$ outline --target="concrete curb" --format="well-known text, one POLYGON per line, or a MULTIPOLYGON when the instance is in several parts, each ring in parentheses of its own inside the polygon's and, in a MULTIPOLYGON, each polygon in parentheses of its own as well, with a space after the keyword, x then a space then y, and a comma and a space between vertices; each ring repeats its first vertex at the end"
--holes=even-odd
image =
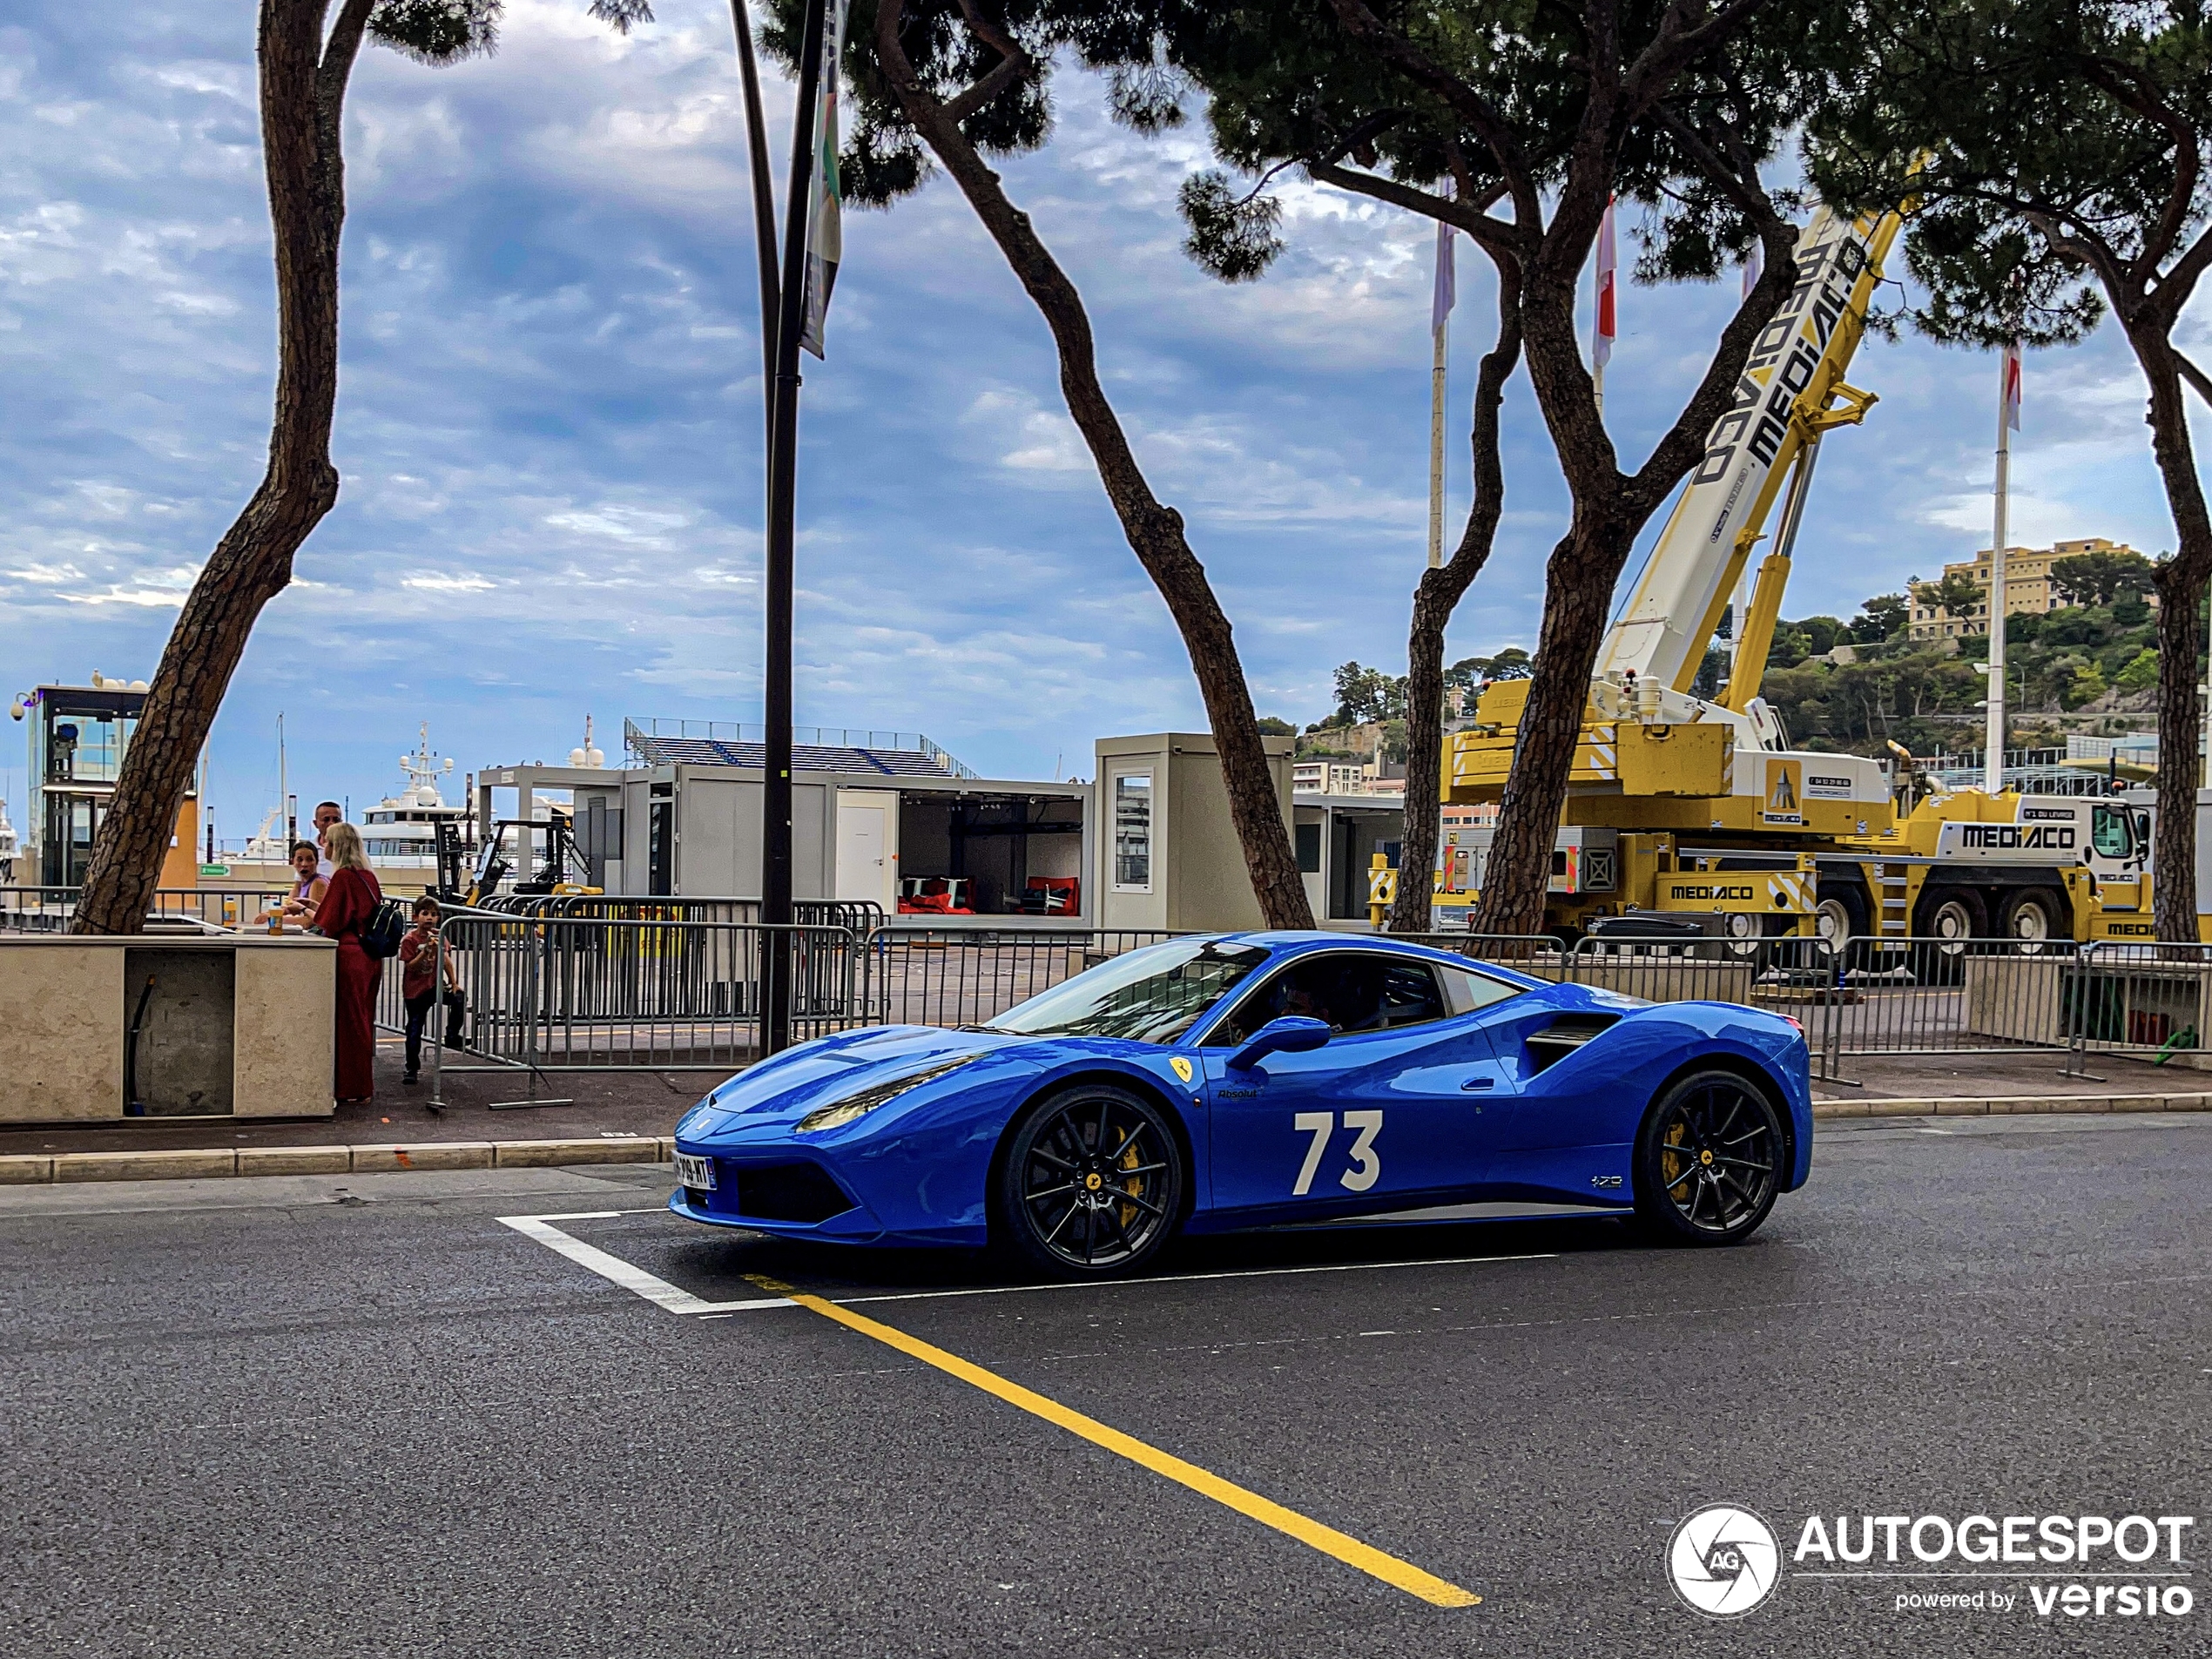
POLYGON ((132 1180, 576 1166, 670 1162, 674 1153, 673 1137, 628 1136, 516 1142, 445 1142, 297 1147, 254 1147, 0 1156, 0 1185, 132 1180))
POLYGON ((2212 1110, 2212 1095, 2199 1093, 2171 1095, 2053 1096, 2026 1097, 1945 1097, 1877 1098, 1858 1101, 1815 1101, 1811 1110, 1816 1119, 1925 1116, 1971 1116, 2032 1114, 2195 1112, 2212 1110))
MULTIPOLYGON (((0 1156, 0 1186, 103 1181, 558 1167, 671 1162, 676 1144, 671 1136, 493 1142, 444 1142, 296 1147, 255 1147, 0 1156)), ((2006 1097, 1922 1097, 1814 1102, 1815 1120, 2025 1114, 2212 1112, 2212 1094, 2006 1097)))

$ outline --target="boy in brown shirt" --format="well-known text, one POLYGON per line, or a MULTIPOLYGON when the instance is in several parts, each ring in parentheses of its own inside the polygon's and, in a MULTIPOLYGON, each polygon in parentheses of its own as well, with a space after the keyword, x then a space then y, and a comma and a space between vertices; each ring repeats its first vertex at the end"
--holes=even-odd
POLYGON ((402 965, 402 991, 406 1014, 404 1084, 417 1084, 421 1041, 425 1024, 435 1001, 436 981, 442 960, 446 988, 442 997, 446 1017, 445 1048, 461 1048, 465 1001, 449 948, 442 949, 436 933, 442 913, 436 899, 425 895, 416 900, 413 908, 414 926, 400 943, 399 954, 402 965))

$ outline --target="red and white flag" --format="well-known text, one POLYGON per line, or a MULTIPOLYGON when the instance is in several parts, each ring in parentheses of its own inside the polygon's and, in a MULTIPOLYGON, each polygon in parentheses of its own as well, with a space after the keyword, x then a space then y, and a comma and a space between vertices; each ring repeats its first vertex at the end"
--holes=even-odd
POLYGON ((1609 197, 1597 239, 1597 287, 1594 363, 1602 369, 1608 362, 1616 333, 1615 292, 1617 263, 1614 200, 1609 197))
POLYGON ((2003 424, 2008 430, 2016 431, 2021 430, 2022 367, 2019 341, 2013 339, 2005 345, 2001 362, 2003 424))

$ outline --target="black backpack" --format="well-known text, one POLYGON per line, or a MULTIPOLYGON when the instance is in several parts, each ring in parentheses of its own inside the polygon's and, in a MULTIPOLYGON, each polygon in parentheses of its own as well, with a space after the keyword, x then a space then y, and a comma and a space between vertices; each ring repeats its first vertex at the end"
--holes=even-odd
POLYGON ((364 953, 372 959, 383 960, 396 955, 407 931, 407 921, 401 906, 396 899, 386 898, 381 900, 356 936, 364 953))

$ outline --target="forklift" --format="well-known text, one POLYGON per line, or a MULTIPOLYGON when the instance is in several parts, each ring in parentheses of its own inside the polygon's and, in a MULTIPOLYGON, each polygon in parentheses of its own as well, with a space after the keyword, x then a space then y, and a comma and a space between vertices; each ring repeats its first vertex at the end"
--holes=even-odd
POLYGON ((516 881, 510 891, 517 896, 598 896, 604 889, 590 882, 590 864, 577 843, 569 817, 557 812, 547 820, 503 819, 489 821, 472 872, 469 870, 457 826, 448 820, 435 824, 438 880, 429 892, 444 906, 476 907, 493 897, 515 867, 506 854, 506 832, 516 829, 520 858, 530 858, 532 833, 543 833, 544 855, 529 879, 516 881))

